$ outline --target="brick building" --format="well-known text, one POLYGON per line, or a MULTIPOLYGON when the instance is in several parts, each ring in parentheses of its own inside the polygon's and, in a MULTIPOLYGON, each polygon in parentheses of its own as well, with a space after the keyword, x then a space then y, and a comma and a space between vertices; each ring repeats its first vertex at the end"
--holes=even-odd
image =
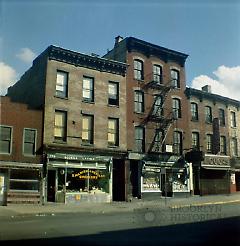
POLYGON ((187 125, 188 127, 188 104, 184 92, 186 87, 185 74, 185 61, 188 55, 156 45, 131 37, 123 38, 119 36, 115 40, 115 45, 113 49, 107 53, 104 57, 109 59, 121 61, 128 64, 127 76, 127 134, 128 136, 127 143, 129 166, 128 180, 129 186, 128 195, 136 197, 159 197, 162 195, 175 196, 181 194, 189 194, 190 190, 187 174, 189 170, 182 157, 184 150, 189 147, 187 125))
POLYGON ((42 189, 42 157, 41 153, 42 139, 42 111, 31 109, 25 104, 12 102, 9 97, 5 97, 1 96, 0 101, 0 110, 1 114, 0 121, 0 195, 0 203, 14 203, 18 202, 27 203, 34 202, 38 203, 41 201, 42 189))
POLYGON ((211 93, 211 86, 205 86, 200 90, 189 88, 186 89, 186 94, 188 98, 191 118, 189 122, 189 129, 191 136, 191 146, 193 150, 202 150, 205 154, 204 160, 197 160, 193 161, 193 180, 194 194, 199 194, 203 195, 208 194, 230 193, 236 190, 235 174, 236 168, 232 165, 233 159, 237 162, 237 157, 239 154, 238 144, 239 140, 239 134, 237 137, 237 115, 239 111, 240 102, 235 100, 211 93))
POLYGON ((16 84, 9 88, 8 94, 13 100, 25 102, 33 107, 41 107, 44 112, 43 145, 46 168, 46 178, 45 199, 49 201, 81 203, 85 201, 96 202, 104 202, 113 200, 125 200, 126 195, 125 174, 125 159, 127 147, 126 142, 126 90, 126 64, 101 58, 95 55, 87 55, 54 46, 50 46, 35 59, 32 66, 21 78, 16 84))

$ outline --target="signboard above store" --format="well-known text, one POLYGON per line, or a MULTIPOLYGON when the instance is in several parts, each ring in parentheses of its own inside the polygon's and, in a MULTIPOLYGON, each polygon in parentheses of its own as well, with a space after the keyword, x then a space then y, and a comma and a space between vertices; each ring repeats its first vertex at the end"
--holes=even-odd
POLYGON ((230 157, 228 156, 212 155, 205 155, 205 158, 203 163, 202 164, 203 168, 204 166, 221 167, 230 167, 230 157))

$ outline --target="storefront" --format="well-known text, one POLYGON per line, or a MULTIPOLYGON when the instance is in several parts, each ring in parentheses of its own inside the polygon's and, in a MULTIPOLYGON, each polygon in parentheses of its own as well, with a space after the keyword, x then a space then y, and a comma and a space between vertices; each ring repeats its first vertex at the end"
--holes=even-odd
POLYGON ((230 163, 231 161, 231 171, 232 169, 231 176, 231 192, 239 192, 240 190, 240 157, 232 157, 230 163))
POLYGON ((8 203, 41 203, 43 194, 42 171, 42 164, 30 163, 25 163, 11 162, 1 161, 0 178, 0 204, 5 205, 8 203))
POLYGON ((47 165, 48 169, 47 182, 47 201, 69 203, 98 202, 110 202, 112 199, 112 156, 88 155, 76 154, 54 153, 48 153, 47 156, 48 161, 47 165))
POLYGON ((183 196, 189 196, 190 194, 189 168, 190 166, 186 165, 179 167, 178 163, 169 161, 167 162, 154 162, 146 161, 143 166, 141 180, 141 190, 143 197, 156 196, 166 196, 170 197, 183 196))
POLYGON ((202 195, 215 194, 226 194, 230 193, 231 175, 230 157, 228 156, 212 155, 207 155, 206 153, 204 160, 201 164, 200 177, 200 194, 202 195))

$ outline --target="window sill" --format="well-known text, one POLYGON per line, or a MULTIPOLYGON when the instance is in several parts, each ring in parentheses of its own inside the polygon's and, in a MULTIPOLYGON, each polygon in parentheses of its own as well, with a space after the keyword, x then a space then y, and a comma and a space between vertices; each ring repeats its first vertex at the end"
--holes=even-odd
POLYGON ((94 101, 82 100, 83 103, 94 104, 96 103, 94 101))
POLYGON ((35 158, 37 155, 23 154, 24 157, 35 158))
POLYGON ((146 113, 144 112, 134 112, 134 114, 143 115, 146 113))
POLYGON ((53 142, 53 143, 60 144, 67 144, 67 141, 56 140, 56 138, 53 142))
POLYGON ((56 98, 61 99, 68 100, 68 97, 63 97, 55 95, 53 96, 56 98))
POLYGON ((191 119, 192 122, 199 122, 199 120, 197 119, 191 119))
POLYGON ((117 145, 108 145, 108 148, 116 149, 120 147, 117 145))
POLYGON ((108 108, 109 107, 119 108, 119 105, 108 104, 108 108))
POLYGON ((135 81, 139 82, 144 83, 144 79, 140 79, 134 78, 135 81))
POLYGON ((81 143, 81 146, 88 147, 94 147, 94 144, 92 143, 81 143))

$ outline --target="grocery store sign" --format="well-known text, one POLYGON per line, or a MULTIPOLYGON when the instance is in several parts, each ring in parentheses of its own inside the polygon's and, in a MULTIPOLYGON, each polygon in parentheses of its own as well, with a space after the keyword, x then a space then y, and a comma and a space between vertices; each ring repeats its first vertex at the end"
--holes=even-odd
POLYGON ((72 174, 73 179, 74 178, 85 179, 96 179, 103 178, 106 176, 96 171, 92 170, 83 170, 77 173, 72 174))

